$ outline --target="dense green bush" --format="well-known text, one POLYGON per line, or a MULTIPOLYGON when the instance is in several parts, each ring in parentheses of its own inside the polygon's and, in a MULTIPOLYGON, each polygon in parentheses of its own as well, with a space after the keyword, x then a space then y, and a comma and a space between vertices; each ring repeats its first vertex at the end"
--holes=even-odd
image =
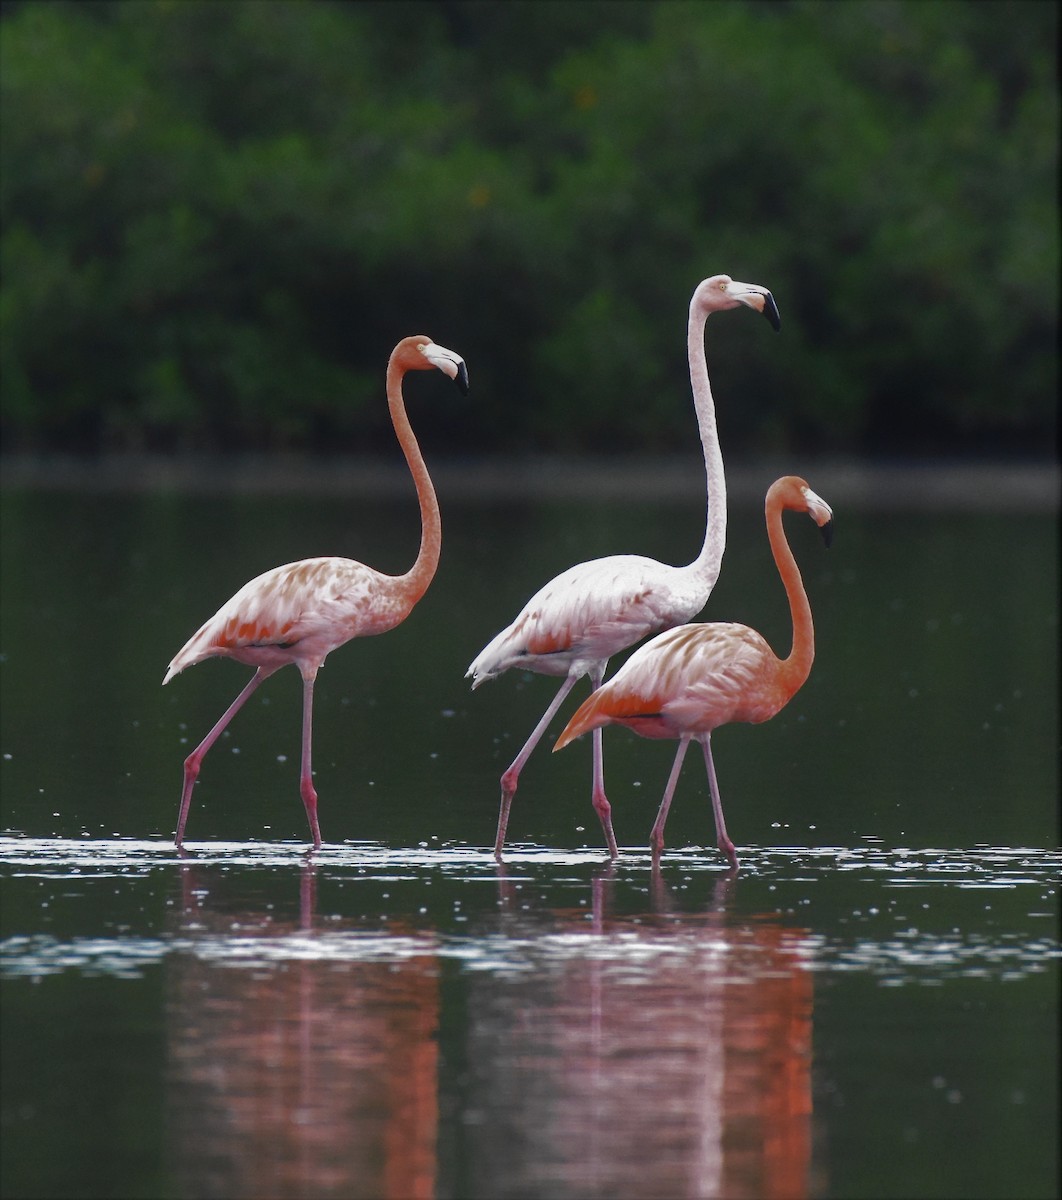
POLYGON ((699 278, 719 270, 772 287, 783 311, 783 337, 736 315, 709 324, 710 359, 732 453, 825 448, 859 453, 1042 450, 1054 440, 1058 298, 1056 5, 1043 3, 892 0, 685 3, 334 3, 279 0, 148 0, 95 3, 8 3, 0 20, 3 432, 7 448, 372 448, 391 436, 382 399, 382 364, 398 336, 424 331, 466 354, 475 389, 465 421, 426 411, 434 446, 462 450, 669 448, 691 437, 684 354, 686 304, 699 278))

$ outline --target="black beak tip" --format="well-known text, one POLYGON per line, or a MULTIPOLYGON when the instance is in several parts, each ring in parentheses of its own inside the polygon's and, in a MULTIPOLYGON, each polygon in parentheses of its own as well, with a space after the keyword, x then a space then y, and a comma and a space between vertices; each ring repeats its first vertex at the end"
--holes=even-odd
POLYGON ((457 364, 457 374, 455 382, 463 396, 469 393, 469 385, 467 367, 463 361, 457 364))
POLYGON ((832 518, 819 528, 823 539, 824 544, 827 549, 832 545, 834 528, 833 520, 832 518))
POLYGON ((764 298, 764 307, 763 314, 776 332, 779 332, 781 327, 780 316, 777 305, 772 293, 766 292, 764 298))

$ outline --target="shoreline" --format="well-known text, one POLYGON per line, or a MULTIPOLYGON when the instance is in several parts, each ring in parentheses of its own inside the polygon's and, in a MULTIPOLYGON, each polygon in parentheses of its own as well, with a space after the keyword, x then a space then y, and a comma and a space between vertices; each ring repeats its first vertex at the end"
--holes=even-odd
MULTIPOLYGON (((393 457, 316 457, 288 455, 189 456, 113 455, 85 460, 72 455, 0 455, 0 490, 138 494, 175 493, 199 495, 287 495, 394 498, 413 495, 408 468, 397 454, 393 457)), ((803 460, 795 457, 729 464, 726 469, 728 498, 739 504, 760 502, 772 480, 786 473, 801 474, 833 504, 877 510, 944 509, 979 512, 1059 512, 1062 471, 1057 460, 1018 462, 803 460)), ((655 501, 686 500, 704 490, 703 464, 692 456, 621 456, 591 459, 557 456, 457 459, 427 456, 429 469, 441 499, 448 501, 615 499, 655 501)))

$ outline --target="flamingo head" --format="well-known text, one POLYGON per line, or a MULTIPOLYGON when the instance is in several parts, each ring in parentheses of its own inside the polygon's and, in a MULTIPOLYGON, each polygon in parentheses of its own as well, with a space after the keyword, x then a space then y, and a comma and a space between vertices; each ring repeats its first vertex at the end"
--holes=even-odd
POLYGON ((808 513, 819 527, 827 548, 831 545, 833 532, 833 511, 830 505, 810 488, 805 480, 794 476, 787 476, 776 481, 769 490, 767 496, 768 507, 774 502, 784 508, 808 513))
POLYGON ((455 381, 463 394, 467 394, 469 386, 466 364, 460 355, 434 342, 428 336, 414 335, 401 340, 392 353, 390 362, 403 371, 438 369, 455 381))
POLYGON ((704 280, 696 288, 691 301, 691 310, 699 310, 706 315, 711 312, 734 308, 743 305, 764 315, 776 331, 780 331, 780 315, 772 293, 763 286, 738 282, 723 273, 704 280))

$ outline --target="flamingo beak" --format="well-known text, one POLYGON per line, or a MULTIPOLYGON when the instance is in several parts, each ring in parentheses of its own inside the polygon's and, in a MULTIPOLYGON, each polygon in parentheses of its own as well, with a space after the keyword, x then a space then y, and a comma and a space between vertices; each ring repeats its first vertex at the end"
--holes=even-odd
POLYGON ((776 302, 770 291, 757 285, 732 282, 729 289, 734 299, 762 314, 769 322, 776 332, 780 331, 780 316, 776 302))
POLYGON ((819 527, 825 545, 828 549, 832 545, 833 531, 833 510, 829 504, 809 488, 804 487, 803 492, 809 514, 819 527))
POLYGON ((421 352, 432 365, 454 380, 462 394, 468 395, 469 386, 467 368, 463 358, 454 352, 438 344, 432 342, 420 347, 421 352))
POLYGON ((469 383, 467 369, 465 362, 461 359, 457 364, 457 371, 455 381, 462 395, 467 395, 469 390, 469 383))

